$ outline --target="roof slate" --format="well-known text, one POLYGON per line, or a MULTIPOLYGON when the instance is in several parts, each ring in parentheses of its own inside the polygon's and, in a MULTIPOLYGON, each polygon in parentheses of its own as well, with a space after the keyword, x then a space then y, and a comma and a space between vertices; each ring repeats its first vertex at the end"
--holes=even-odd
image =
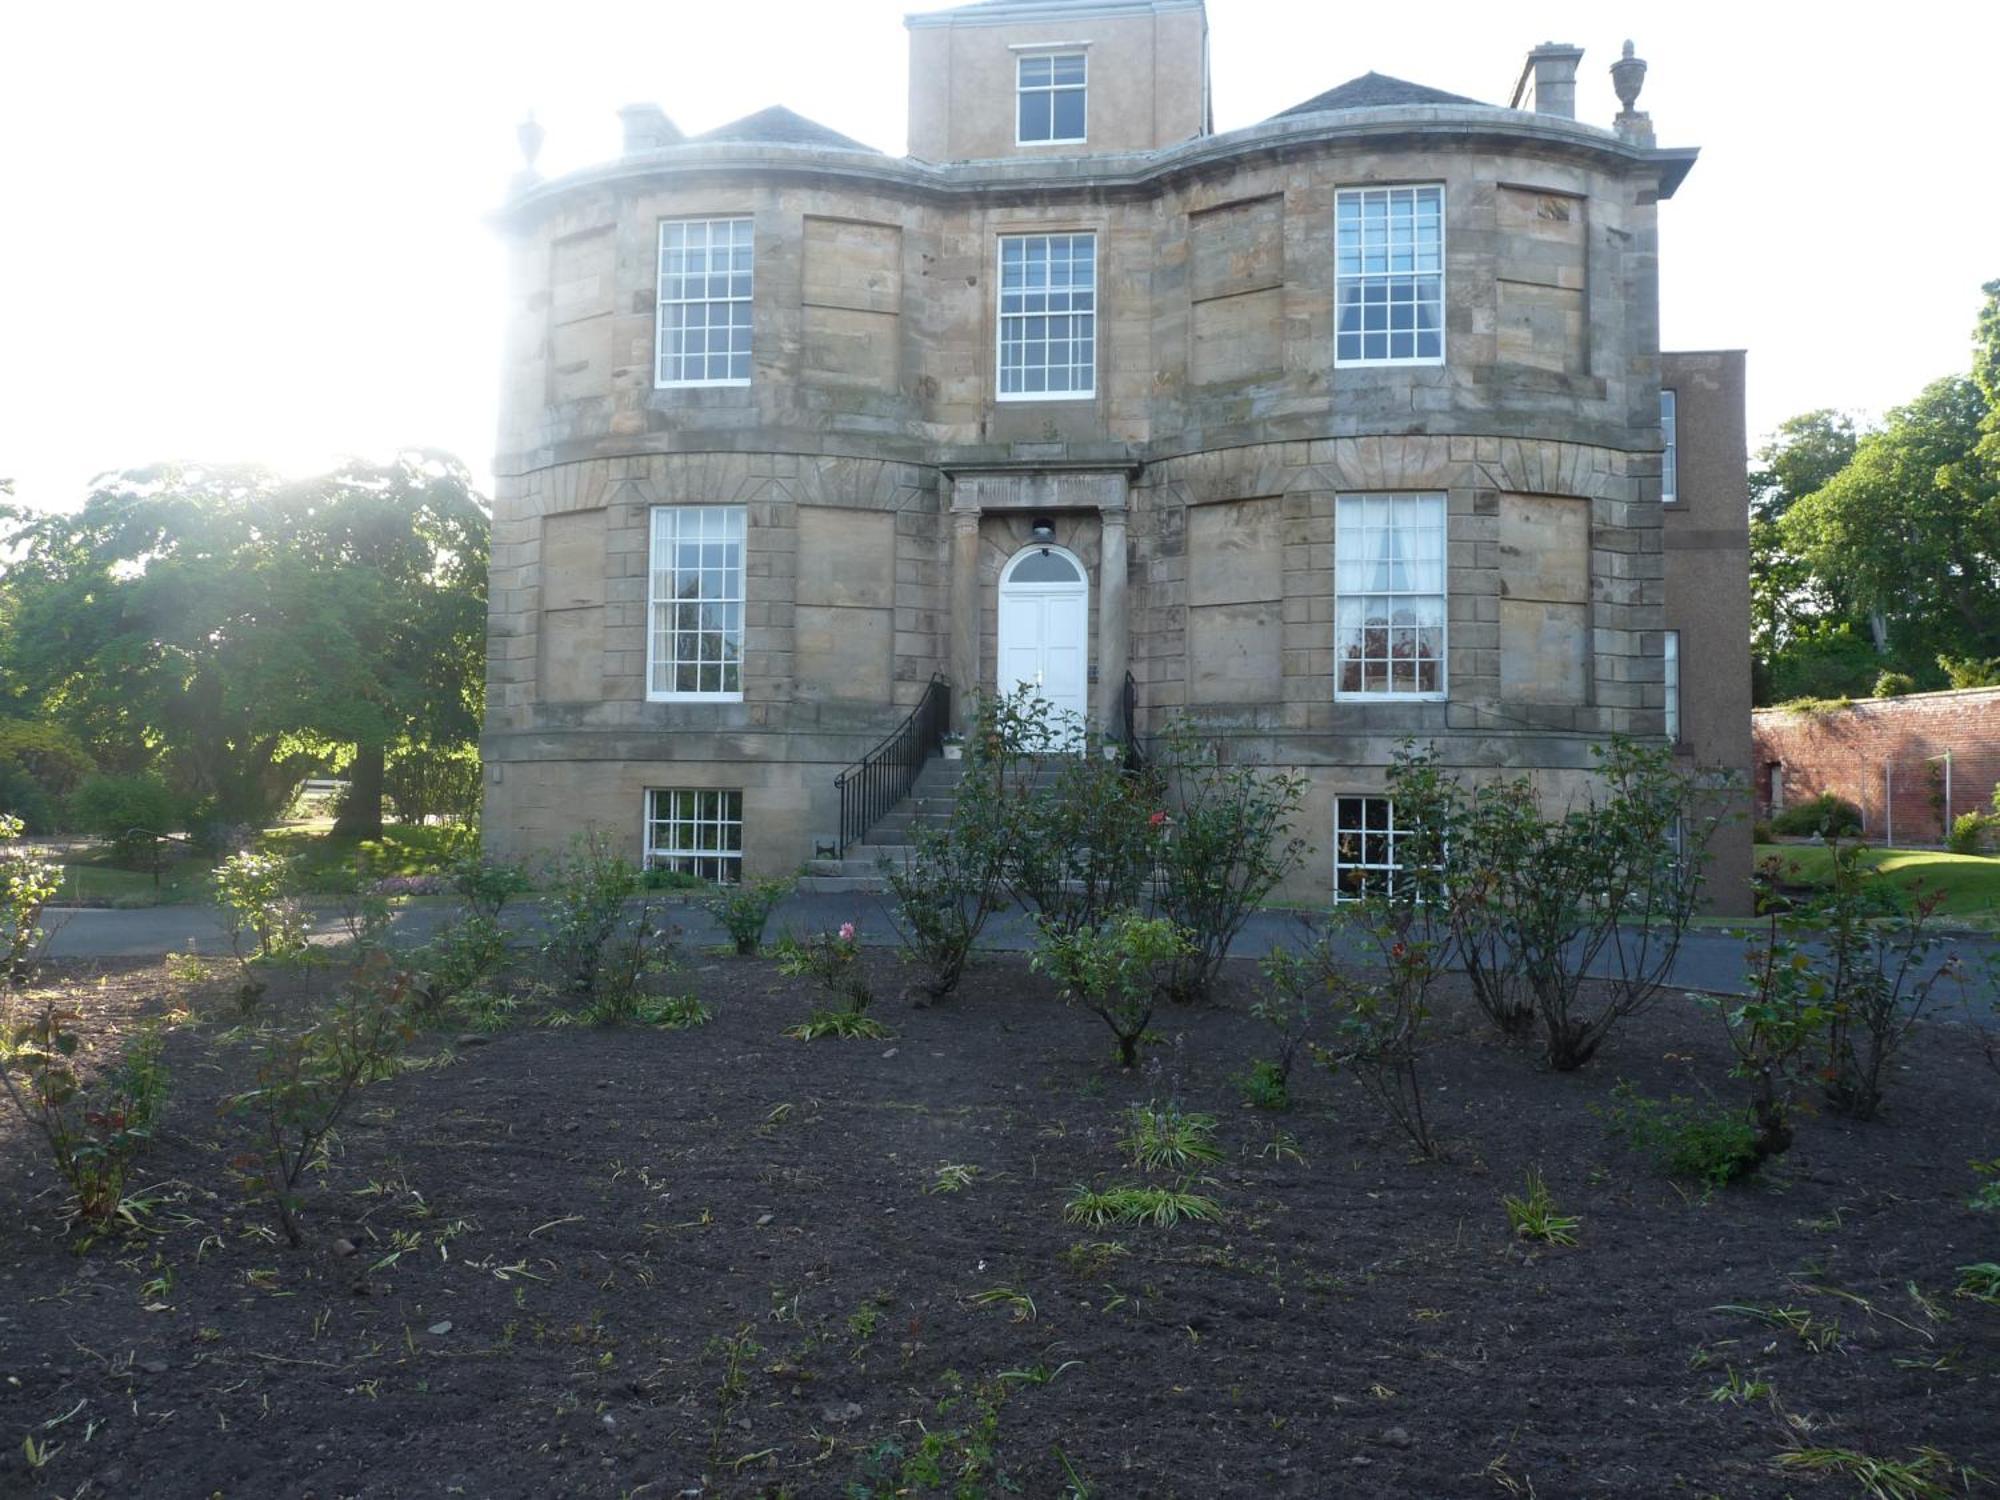
POLYGON ((1384 106, 1430 104, 1483 105, 1482 101, 1370 71, 1271 117, 1280 118, 1320 112, 1384 106))
POLYGON ((884 154, 876 148, 850 138, 781 106, 774 106, 716 128, 691 139, 701 142, 730 142, 790 144, 859 151, 877 155, 884 154))

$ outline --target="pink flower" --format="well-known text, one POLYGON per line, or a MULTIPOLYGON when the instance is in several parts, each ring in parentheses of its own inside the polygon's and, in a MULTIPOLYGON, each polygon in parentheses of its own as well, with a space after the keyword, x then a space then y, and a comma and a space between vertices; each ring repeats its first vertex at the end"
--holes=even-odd
POLYGON ((839 939, 844 942, 850 942, 854 940, 856 931, 855 924, 851 921, 842 924, 838 932, 839 939))
POLYGON ((1156 810, 1149 816, 1149 826, 1156 828, 1164 825, 1167 820, 1167 814, 1162 810, 1156 810))

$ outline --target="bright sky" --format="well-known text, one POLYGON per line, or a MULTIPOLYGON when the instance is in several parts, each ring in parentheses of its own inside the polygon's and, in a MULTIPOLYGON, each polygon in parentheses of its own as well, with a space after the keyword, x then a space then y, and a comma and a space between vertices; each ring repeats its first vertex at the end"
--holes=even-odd
MULTIPOLYGON (((531 106, 549 131, 541 165, 550 174, 616 154, 618 105, 650 99, 692 134, 777 102, 894 153, 904 140, 904 0, 604 0, 279 4, 99 0, 0 7, 0 206, 0 469, 32 503, 71 506, 97 471, 162 458, 260 459, 299 469, 413 442, 456 450, 485 482, 494 435, 501 297, 499 244, 484 220, 518 166, 513 126, 531 106)), ((2000 6, 1963 0, 1906 0, 1893 9, 1698 0, 1626 8, 1575 0, 1533 6, 1438 0, 1414 9, 1305 0, 1209 0, 1217 128, 1245 126, 1369 68, 1504 104, 1527 47, 1550 38, 1584 46, 1579 117, 1607 125, 1616 109, 1606 70, 1629 33, 1652 68, 1643 97, 1664 144, 1702 146, 1704 157, 1662 216, 1664 344, 1671 348, 1748 347, 1752 440, 1788 414, 1822 405, 1876 413, 1966 365, 1981 281, 2000 276, 2000 208, 1991 135, 1991 65, 2000 45, 2000 6)))

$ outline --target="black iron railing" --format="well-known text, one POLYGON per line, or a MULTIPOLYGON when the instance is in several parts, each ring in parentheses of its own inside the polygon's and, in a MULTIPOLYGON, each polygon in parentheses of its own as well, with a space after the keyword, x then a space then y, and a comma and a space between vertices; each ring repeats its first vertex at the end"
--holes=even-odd
POLYGON ((1121 732, 1124 748, 1124 769, 1134 775, 1145 768, 1146 758, 1137 729, 1137 687, 1133 674, 1127 670, 1121 687, 1121 732))
POLYGON ((838 852, 841 856, 909 793, 929 755, 940 746, 950 725, 951 689, 944 677, 933 675, 923 697, 903 722, 873 750, 835 779, 840 801, 838 852))

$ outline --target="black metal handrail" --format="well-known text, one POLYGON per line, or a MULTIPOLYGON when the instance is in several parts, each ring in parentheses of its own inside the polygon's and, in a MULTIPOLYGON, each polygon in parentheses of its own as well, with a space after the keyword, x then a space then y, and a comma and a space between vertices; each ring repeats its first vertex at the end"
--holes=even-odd
POLYGON ((1121 730, 1124 746, 1124 768, 1129 773, 1136 774, 1145 768, 1147 761, 1137 730, 1137 685, 1132 672, 1126 671, 1121 692, 1121 730))
POLYGON ((844 856, 848 847, 857 842, 910 791, 933 749, 939 748, 950 726, 951 686, 941 675, 933 675, 921 700, 899 726, 861 760, 835 778, 840 800, 838 856, 844 856))

